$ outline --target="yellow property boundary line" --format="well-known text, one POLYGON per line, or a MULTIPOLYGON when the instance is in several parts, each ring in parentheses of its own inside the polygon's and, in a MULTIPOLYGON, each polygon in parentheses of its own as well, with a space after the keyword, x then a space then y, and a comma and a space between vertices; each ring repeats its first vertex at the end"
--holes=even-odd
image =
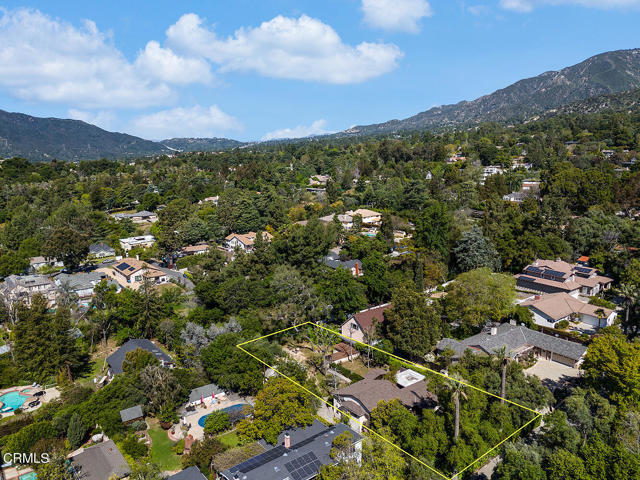
POLYGON ((277 331, 236 345, 240 350, 274 371, 294 384, 330 407, 334 409, 333 405, 301 385, 296 381, 265 362, 242 347, 248 344, 295 329, 310 325, 324 330, 340 337, 350 340, 355 343, 375 350, 408 364, 417 367, 419 370, 432 373, 446 379, 460 384, 495 398, 499 399, 535 414, 534 418, 522 426, 500 442, 451 477, 447 476, 424 462, 365 425, 355 418, 348 414, 343 413, 373 435, 392 446, 419 463, 434 473, 442 477, 446 480, 457 480, 461 474, 488 455, 532 423, 542 417, 541 413, 512 401, 489 392, 480 388, 459 380, 453 378, 439 372, 420 365, 402 358, 371 345, 366 344, 321 325, 309 321, 304 323, 277 331))

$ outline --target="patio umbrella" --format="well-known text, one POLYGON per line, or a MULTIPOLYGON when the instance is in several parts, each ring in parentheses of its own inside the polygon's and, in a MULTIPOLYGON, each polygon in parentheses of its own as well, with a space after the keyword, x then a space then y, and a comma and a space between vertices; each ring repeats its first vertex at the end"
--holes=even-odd
POLYGON ((203 394, 202 396, 201 394, 201 403, 204 404, 203 394))

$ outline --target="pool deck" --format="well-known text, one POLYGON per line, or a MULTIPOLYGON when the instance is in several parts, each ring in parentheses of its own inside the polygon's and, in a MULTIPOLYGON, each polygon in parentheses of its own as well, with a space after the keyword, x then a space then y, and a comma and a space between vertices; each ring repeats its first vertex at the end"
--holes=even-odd
MULTIPOLYGON (((197 405, 195 412, 186 412, 189 414, 183 416, 185 425, 191 425, 187 432, 187 435, 191 434, 196 441, 204 437, 204 429, 198 424, 198 420, 204 415, 238 404, 254 404, 253 398, 249 397, 241 397, 237 395, 231 395, 228 396, 217 398, 218 402, 212 406, 208 401, 206 408, 202 405, 197 405)), ((179 425, 175 430, 176 432, 180 431, 179 425)))
MULTIPOLYGON (((26 397, 22 407, 22 411, 34 411, 44 404, 59 397, 60 393, 58 389, 54 387, 44 390, 46 395, 39 397, 35 397, 29 394, 42 390, 40 388, 29 386, 22 386, 18 387, 13 387, 1 390, 0 391, 0 396, 12 392, 17 391, 26 397), (40 403, 37 407, 29 408, 28 406, 29 402, 37 399, 41 400, 40 403)), ((14 415, 13 411, 1 413, 0 416, 2 418, 14 415)))
POLYGON ((29 473, 33 472, 33 469, 29 467, 19 470, 14 467, 9 467, 2 470, 5 480, 19 480, 20 475, 25 475, 29 473))

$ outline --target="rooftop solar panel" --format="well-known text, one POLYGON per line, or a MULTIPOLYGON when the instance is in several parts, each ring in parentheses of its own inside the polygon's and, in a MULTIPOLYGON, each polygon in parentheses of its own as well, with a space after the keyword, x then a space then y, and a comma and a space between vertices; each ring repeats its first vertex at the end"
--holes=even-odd
POLYGON ((581 273, 589 273, 593 270, 591 268, 581 267, 576 267, 575 270, 581 273))
POLYGON ((125 262, 122 263, 116 266, 116 268, 123 271, 128 268, 130 268, 130 265, 125 262))
POLYGON ((302 456, 285 464, 285 467, 293 480, 306 480, 316 475, 322 465, 316 456, 314 452, 310 452, 302 456))
POLYGON ((549 270, 545 273, 547 273, 553 276, 559 277, 563 277, 567 274, 564 272, 553 270, 549 270))

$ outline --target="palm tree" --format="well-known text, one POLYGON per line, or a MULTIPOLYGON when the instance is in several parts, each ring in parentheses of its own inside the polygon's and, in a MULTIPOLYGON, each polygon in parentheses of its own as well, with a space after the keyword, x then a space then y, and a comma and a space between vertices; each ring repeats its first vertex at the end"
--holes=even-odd
POLYGON ((600 330, 601 326, 601 322, 605 317, 605 313, 603 308, 600 308, 596 309, 594 313, 595 313, 598 319, 598 330, 600 330))
POLYGON ((494 349, 495 356, 498 360, 498 362, 501 366, 501 387, 500 400, 501 404, 504 404, 506 392, 506 384, 507 368, 510 358, 507 352, 506 346, 503 345, 502 347, 494 349))
POLYGON ((628 333, 630 312, 632 308, 638 301, 640 297, 640 290, 635 285, 629 284, 621 284, 619 288, 619 292, 625 299, 626 309, 625 314, 624 331, 626 335, 628 333))
POLYGON ((467 400, 467 396, 464 390, 463 379, 458 373, 453 373, 448 376, 448 382, 445 384, 448 389, 452 390, 452 398, 454 402, 455 409, 454 422, 454 442, 458 440, 460 428, 460 396, 467 400))

